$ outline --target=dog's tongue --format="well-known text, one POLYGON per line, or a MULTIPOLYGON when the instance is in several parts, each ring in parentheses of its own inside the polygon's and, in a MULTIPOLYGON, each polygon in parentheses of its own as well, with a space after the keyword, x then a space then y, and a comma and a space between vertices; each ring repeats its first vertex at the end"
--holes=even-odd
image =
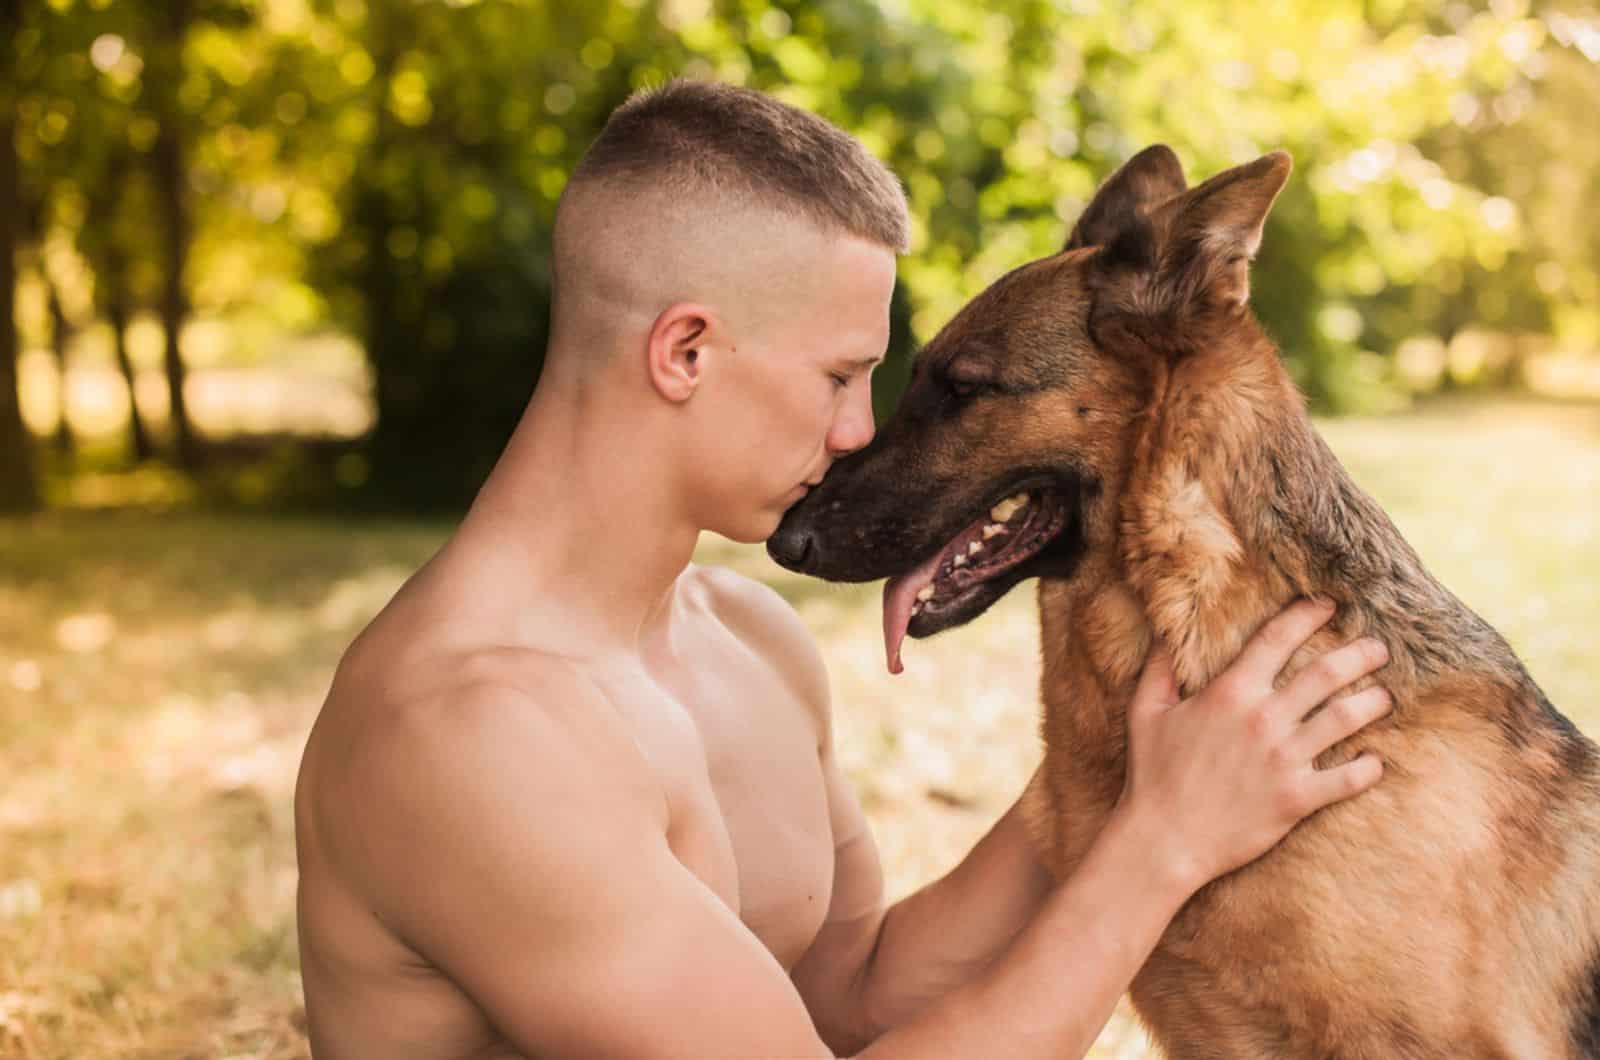
POLYGON ((889 579, 884 585, 883 610, 883 623, 887 668, 892 675, 903 671, 900 650, 911 616, 911 611, 917 595, 934 577, 943 552, 939 552, 918 567, 903 575, 889 579))

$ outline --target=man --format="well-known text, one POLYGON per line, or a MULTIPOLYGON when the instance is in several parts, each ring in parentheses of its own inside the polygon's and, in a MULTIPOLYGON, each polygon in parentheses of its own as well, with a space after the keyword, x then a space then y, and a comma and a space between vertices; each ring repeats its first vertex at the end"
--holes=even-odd
POLYGON ((885 350, 896 255, 907 247, 905 205, 897 182, 852 139, 818 119, 746 90, 683 81, 630 100, 612 118, 565 190, 555 230, 552 330, 544 373, 522 424, 455 535, 399 592, 345 655, 305 752, 297 796, 302 960, 312 1047, 319 1058, 614 1057, 1062 1057, 1082 1055, 1172 915, 1200 884, 1263 853, 1305 813, 1376 783, 1375 761, 1315 771, 1314 755, 1387 709, 1375 693, 1301 724, 1308 711, 1382 662, 1381 647, 1363 642, 1337 650, 1275 693, 1277 671, 1331 611, 1300 603, 1269 625, 1211 689, 1181 704, 1159 652, 1131 705, 1130 778, 1119 810, 1078 872, 1059 884, 1042 871, 1014 807, 948 876, 888 909, 874 845, 833 752, 826 673, 794 612, 762 585, 688 562, 700 531, 760 542, 833 461, 871 439, 870 372, 885 350))

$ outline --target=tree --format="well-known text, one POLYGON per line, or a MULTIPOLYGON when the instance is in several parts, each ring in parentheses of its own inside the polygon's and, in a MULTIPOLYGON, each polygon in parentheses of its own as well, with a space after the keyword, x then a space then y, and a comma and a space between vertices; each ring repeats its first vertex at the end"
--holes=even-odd
POLYGON ((169 414, 178 465, 191 471, 198 465, 198 453, 184 393, 186 370, 179 343, 190 308, 184 281, 192 237, 189 203, 189 174, 187 164, 187 124, 177 97, 184 74, 184 47, 193 17, 193 0, 163 0, 146 14, 153 71, 146 80, 159 129, 151 157, 162 221, 162 257, 164 277, 160 312, 164 334, 164 362, 169 396, 169 414))
MULTIPOLYGON (((1297 172, 1274 212, 1255 276, 1255 305, 1301 383, 1327 408, 1364 400, 1374 364, 1410 334, 1479 324, 1597 336, 1600 246, 1573 217, 1592 193, 1587 111, 1599 81, 1600 23, 1591 0, 1572 0, 1559 15, 1509 0, 1483 10, 1445 0, 1292 0, 1255 19, 1218 0, 1075 6, 1069 19, 1057 0, 990 0, 980 6, 929 0, 615 0, 581 4, 526 0, 52 0, 23 21, 22 116, 15 130, 26 196, 44 202, 51 240, 66 234, 96 275, 96 306, 119 336, 138 307, 159 306, 179 459, 193 460, 178 341, 188 314, 272 321, 280 329, 331 325, 360 337, 373 379, 377 425, 343 475, 389 505, 459 504, 476 488, 520 415, 539 370, 548 310, 549 227, 565 178, 612 108, 634 90, 680 74, 752 85, 822 114, 863 139, 904 181, 914 234, 892 308, 891 353, 874 386, 880 414, 897 399, 912 350, 971 296, 1013 266, 1052 253, 1100 178, 1150 141, 1171 143, 1195 180, 1277 146, 1294 154, 1297 172)), ((126 349, 111 349, 131 387, 126 349)), ((238 341, 219 355, 243 359, 238 341)))
POLYGON ((630 88, 626 68, 609 64, 614 53, 650 54, 632 39, 657 24, 648 2, 641 10, 497 0, 466 6, 435 0, 336 8, 321 24, 348 43, 326 66, 305 71, 313 92, 328 102, 320 125, 303 122, 292 145, 292 164, 308 175, 341 172, 349 178, 326 192, 341 205, 340 222, 311 260, 311 278, 342 321, 361 334, 375 384, 377 424, 366 444, 369 498, 388 506, 459 504, 477 489, 522 412, 541 366, 549 292, 547 249, 556 196, 586 137, 630 88), (570 82, 581 72, 589 92, 580 93, 570 82))
POLYGON ((17 373, 19 343, 14 310, 17 282, 16 261, 21 205, 19 193, 19 163, 16 149, 17 89, 15 43, 23 26, 21 0, 0 0, 0 39, 5 42, 4 66, 6 75, 0 86, 0 298, 5 299, 0 309, 0 510, 13 512, 34 510, 39 502, 31 441, 21 413, 17 373))

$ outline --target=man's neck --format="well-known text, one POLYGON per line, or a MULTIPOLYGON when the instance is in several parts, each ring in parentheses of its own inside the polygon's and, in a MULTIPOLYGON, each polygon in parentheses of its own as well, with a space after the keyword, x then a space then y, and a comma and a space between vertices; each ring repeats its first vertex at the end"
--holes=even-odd
POLYGON ((662 447, 649 438, 647 420, 599 393, 603 384, 555 379, 542 381, 505 451, 474 502, 456 537, 476 551, 491 550, 501 555, 496 570, 525 581, 516 598, 556 600, 567 631, 580 642, 592 642, 598 651, 635 650, 664 630, 677 579, 691 559, 699 531, 676 492, 678 480, 662 447))

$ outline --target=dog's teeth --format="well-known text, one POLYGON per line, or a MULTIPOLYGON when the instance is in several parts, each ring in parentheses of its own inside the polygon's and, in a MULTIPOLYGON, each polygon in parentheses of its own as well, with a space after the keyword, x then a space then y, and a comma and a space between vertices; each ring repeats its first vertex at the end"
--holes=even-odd
POLYGON ((917 595, 917 601, 926 602, 930 600, 934 597, 935 593, 934 587, 930 584, 922 588, 917 595))
POLYGON ((922 604, 919 600, 918 602, 914 602, 910 612, 913 617, 921 613, 922 608, 922 604))
POLYGON ((1028 494, 1024 492, 1005 499, 994 506, 990 511, 991 518, 996 522, 1003 523, 1010 519, 1015 513, 1025 507, 1028 502, 1028 494))
POLYGON ((996 524, 989 524, 984 527, 982 533, 984 539, 988 540, 999 534, 1004 532, 1004 527, 996 524))
POLYGON ((968 563, 966 555, 962 554, 959 554, 954 557, 953 564, 954 567, 963 567, 968 563))
POLYGON ((983 550, 984 546, 982 542, 974 540, 975 541, 970 542, 967 551, 969 555, 975 555, 983 550))

